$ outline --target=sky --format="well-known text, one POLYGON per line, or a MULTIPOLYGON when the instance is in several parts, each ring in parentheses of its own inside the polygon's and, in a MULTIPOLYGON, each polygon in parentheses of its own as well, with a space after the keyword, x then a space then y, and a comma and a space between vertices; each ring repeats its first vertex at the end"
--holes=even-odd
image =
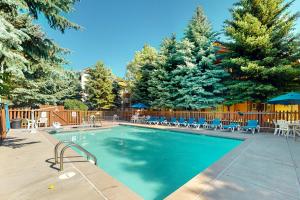
MULTIPOLYGON (((212 25, 214 31, 222 31, 224 20, 230 18, 229 9, 236 0, 108 0, 82 0, 75 5, 75 11, 68 15, 68 19, 82 26, 82 30, 77 31, 73 30, 68 30, 63 34, 56 30, 50 29, 45 20, 41 20, 41 24, 47 35, 61 46, 70 50, 72 52, 65 58, 70 62, 65 68, 76 70, 81 70, 91 66, 101 59, 112 71, 116 75, 120 77, 124 77, 127 63, 132 60, 135 52, 141 50, 144 44, 148 44, 158 49, 162 40, 175 32, 178 37, 182 36, 185 28, 192 17, 197 6, 202 6, 212 25)), ((296 0, 292 8, 292 11, 300 10, 300 0, 296 0)), ((300 32, 300 21, 298 21, 297 28, 300 32)))

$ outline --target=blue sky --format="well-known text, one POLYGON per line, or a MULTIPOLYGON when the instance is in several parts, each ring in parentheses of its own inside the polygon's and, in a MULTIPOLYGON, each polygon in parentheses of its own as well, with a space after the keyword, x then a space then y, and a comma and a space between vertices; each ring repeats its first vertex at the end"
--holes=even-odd
MULTIPOLYGON (((199 4, 203 7, 210 20, 215 31, 221 31, 223 26, 223 21, 230 17, 229 9, 236 0, 111 0, 107 1, 103 0, 81 0, 75 7, 75 11, 67 16, 70 20, 82 26, 83 30, 78 31, 70 30, 63 34, 48 27, 46 23, 42 20, 43 27, 49 37, 55 40, 58 44, 67 49, 71 50, 71 54, 66 57, 71 62, 67 68, 78 70, 94 65, 96 61, 101 60, 112 69, 113 73, 121 77, 125 75, 126 65, 133 57, 135 52, 141 49, 145 43, 158 48, 163 38, 168 37, 171 33, 175 33, 179 36, 181 36, 188 22, 191 18, 195 9, 199 4)), ((293 11, 300 10, 300 0, 297 0, 292 9, 293 11)), ((296 29, 300 30, 300 24, 299 22, 296 29)))

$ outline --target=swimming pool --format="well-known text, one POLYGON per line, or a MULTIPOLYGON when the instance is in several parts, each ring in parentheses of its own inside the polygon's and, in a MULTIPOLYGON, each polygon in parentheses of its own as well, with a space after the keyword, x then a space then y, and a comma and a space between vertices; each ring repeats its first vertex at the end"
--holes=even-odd
POLYGON ((179 132, 129 126, 117 126, 112 128, 89 131, 81 131, 53 134, 59 140, 71 140, 81 145, 97 157, 99 167, 134 191, 145 199, 150 200, 162 199, 166 197, 191 179, 196 175, 214 163, 231 150, 241 144, 241 140, 228 139, 219 137, 212 137, 203 135, 189 134, 179 132))

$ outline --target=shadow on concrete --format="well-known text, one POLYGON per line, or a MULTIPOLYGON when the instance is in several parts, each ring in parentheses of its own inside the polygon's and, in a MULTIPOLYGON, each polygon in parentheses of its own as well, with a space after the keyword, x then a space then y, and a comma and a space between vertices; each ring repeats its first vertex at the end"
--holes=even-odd
POLYGON ((40 143, 42 142, 40 141, 36 141, 24 142, 27 140, 23 138, 11 137, 9 137, 4 140, 0 142, 0 146, 8 147, 13 149, 25 147, 24 146, 40 143))
MULTIPOLYGON (((82 156, 68 156, 64 157, 64 163, 68 163, 83 162, 88 162, 90 161, 84 160, 73 160, 75 158, 82 158, 82 156), (69 159, 69 160, 65 160, 65 159, 69 159), (72 160, 70 160, 71 158, 72 160)), ((46 159, 45 162, 50 164, 50 166, 49 167, 53 169, 58 171, 60 170, 59 167, 59 163, 56 164, 54 158, 48 158, 50 159, 46 159)), ((60 157, 57 158, 60 159, 60 157)))

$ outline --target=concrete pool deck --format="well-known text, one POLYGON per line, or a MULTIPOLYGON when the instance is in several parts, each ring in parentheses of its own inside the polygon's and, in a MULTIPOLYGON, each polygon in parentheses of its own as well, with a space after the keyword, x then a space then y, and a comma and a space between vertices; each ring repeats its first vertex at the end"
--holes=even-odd
MULTIPOLYGON (((262 133, 254 135, 215 131, 203 130, 194 130, 183 128, 156 126, 149 126, 153 128, 171 129, 177 131, 184 131, 201 134, 234 138, 242 138, 246 140, 238 147, 232 151, 170 195, 166 199, 218 199, 252 199, 265 199, 300 200, 300 139, 295 141, 291 138, 287 139, 269 134, 262 133)), ((41 131, 36 134, 30 134, 25 130, 21 131, 12 131, 7 141, 0 145, 0 195, 1 199, 119 199, 141 199, 126 187, 95 166, 81 158, 74 152, 68 150, 67 156, 69 160, 65 165, 65 169, 64 173, 71 171, 77 174, 68 180, 61 180, 57 177, 63 173, 53 168, 53 145, 56 141, 48 134, 41 131), (48 189, 49 185, 54 185, 54 189, 48 189)), ((123 124, 132 125, 129 122, 123 124)))

